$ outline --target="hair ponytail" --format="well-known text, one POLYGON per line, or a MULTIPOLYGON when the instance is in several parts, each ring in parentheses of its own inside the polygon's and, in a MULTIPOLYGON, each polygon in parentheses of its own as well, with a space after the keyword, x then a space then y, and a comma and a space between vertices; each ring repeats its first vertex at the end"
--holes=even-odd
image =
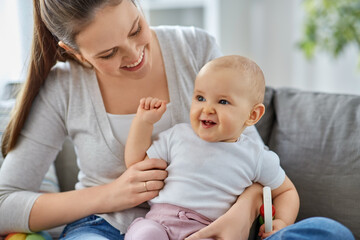
POLYGON ((34 99, 37 95, 40 89, 48 75, 51 69, 55 64, 57 60, 64 61, 65 57, 61 53, 54 36, 49 31, 41 19, 40 10, 40 0, 33 0, 34 6, 34 25, 30 61, 27 76, 18 95, 16 104, 11 114, 10 120, 2 138, 2 143, 1 150, 4 157, 6 156, 8 152, 14 148, 22 128, 27 117, 34 99))

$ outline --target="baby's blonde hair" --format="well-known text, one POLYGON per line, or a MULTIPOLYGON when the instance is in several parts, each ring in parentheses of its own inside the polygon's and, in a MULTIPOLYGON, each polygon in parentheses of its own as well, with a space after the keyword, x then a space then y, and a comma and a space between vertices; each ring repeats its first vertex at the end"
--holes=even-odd
POLYGON ((220 57, 213 60, 206 64, 203 69, 206 70, 207 68, 218 69, 228 69, 240 72, 239 73, 239 80, 245 80, 249 83, 249 87, 250 87, 253 94, 255 103, 262 103, 264 99, 265 89, 265 80, 263 72, 259 66, 253 61, 248 58, 242 56, 236 55, 229 55, 220 57))

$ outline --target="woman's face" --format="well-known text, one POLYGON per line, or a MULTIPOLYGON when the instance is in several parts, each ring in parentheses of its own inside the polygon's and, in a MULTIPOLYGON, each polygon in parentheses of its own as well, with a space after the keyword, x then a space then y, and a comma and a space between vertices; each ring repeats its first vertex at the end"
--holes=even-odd
POLYGON ((134 4, 130 0, 125 0, 116 6, 108 6, 98 11, 93 22, 77 35, 76 40, 82 57, 92 64, 100 78, 111 79, 141 79, 149 72, 152 66, 151 61, 151 31, 144 17, 134 4))

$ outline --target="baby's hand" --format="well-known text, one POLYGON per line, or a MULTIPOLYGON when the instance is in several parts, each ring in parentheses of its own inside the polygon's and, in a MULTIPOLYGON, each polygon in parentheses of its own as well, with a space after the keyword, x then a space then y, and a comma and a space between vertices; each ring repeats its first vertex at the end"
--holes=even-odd
POLYGON ((280 219, 276 219, 274 220, 273 221, 273 231, 266 233, 265 232, 265 224, 261 225, 260 229, 259 230, 259 234, 258 234, 261 238, 262 239, 266 239, 264 238, 268 237, 278 231, 287 226, 287 224, 283 221, 280 219))
POLYGON ((139 106, 137 112, 137 116, 142 120, 147 122, 151 124, 153 124, 160 120, 161 116, 163 115, 166 110, 166 101, 151 97, 146 97, 148 98, 141 98, 139 106))

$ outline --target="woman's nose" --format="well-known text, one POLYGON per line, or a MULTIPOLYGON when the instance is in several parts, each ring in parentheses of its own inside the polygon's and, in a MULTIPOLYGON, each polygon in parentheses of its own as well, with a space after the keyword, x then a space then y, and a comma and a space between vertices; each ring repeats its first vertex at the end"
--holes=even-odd
POLYGON ((130 63, 135 62, 137 61, 140 56, 141 53, 139 49, 133 44, 128 43, 126 47, 124 47, 123 52, 123 58, 121 58, 125 61, 129 61, 130 63))

